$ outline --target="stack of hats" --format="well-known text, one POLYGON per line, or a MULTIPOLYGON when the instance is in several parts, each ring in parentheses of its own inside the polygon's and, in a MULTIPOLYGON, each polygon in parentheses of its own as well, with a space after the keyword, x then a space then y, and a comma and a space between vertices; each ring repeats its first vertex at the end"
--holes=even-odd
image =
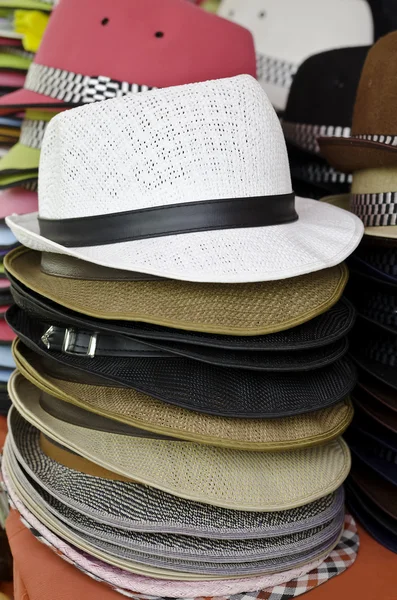
MULTIPOLYGON (((251 76, 244 76, 150 91, 74 109, 57 115, 47 126, 41 155, 39 213, 8 217, 7 223, 25 248, 18 248, 5 257, 16 305, 7 312, 7 320, 19 337, 12 348, 18 369, 8 384, 13 403, 2 467, 5 483, 12 502, 38 536, 89 574, 121 589, 127 595, 140 592, 160 596, 226 595, 276 586, 316 569, 346 538, 342 485, 350 469, 350 453, 341 436, 354 416, 349 396, 356 382, 355 368, 347 355, 346 337, 356 317, 352 305, 341 297, 349 276, 343 261, 354 251, 364 234, 361 220, 335 206, 293 196, 287 154, 279 119, 261 87, 251 76)), ((339 565, 325 570, 325 579, 342 571, 339 565)))
POLYGON ((222 0, 218 13, 222 16, 242 25, 253 33, 256 48, 258 77, 276 110, 282 113, 286 107, 289 90, 298 67, 311 55, 328 50, 339 48, 370 45, 374 42, 374 22, 370 7, 366 0, 282 0, 222 0))
POLYGON ((323 152, 335 168, 353 173, 351 195, 329 198, 329 202, 347 207, 361 218, 365 226, 364 240, 351 260, 352 279, 349 288, 349 296, 357 307, 359 317, 352 338, 351 354, 360 369, 359 385, 354 394, 357 409, 353 427, 348 435, 354 458, 354 467, 349 485, 349 501, 352 511, 375 538, 391 550, 397 553, 397 379, 396 375, 397 355, 397 322, 396 317, 397 295, 397 123, 395 108, 397 97, 397 73, 395 59, 397 48, 397 31, 384 37, 369 51, 362 74, 356 99, 351 137, 345 139, 329 138, 319 139, 323 152))
MULTIPOLYGON (((155 87, 163 87, 246 73, 256 75, 255 53, 251 34, 241 27, 210 14, 184 0, 145 0, 139 1, 121 0, 115 4, 105 0, 85 0, 84 5, 78 0, 62 0, 54 11, 39 50, 30 68, 24 88, 1 97, 1 110, 3 114, 26 111, 19 140, 0 161, 0 187, 10 188, 0 193, 0 251, 5 253, 17 244, 17 240, 5 224, 4 218, 12 213, 23 214, 37 210, 37 192, 22 188, 20 184, 36 187, 41 144, 47 124, 56 113, 77 105, 114 97, 155 87), (208 48, 221 47, 215 56, 208 48), (71 52, 70 31, 73 31, 73 52, 71 52)), ((0 274, 0 307, 10 304, 9 282, 0 274)), ((0 341, 8 342, 12 333, 3 322, 5 333, 0 328, 0 341)), ((0 352, 0 369, 13 366, 4 362, 0 352)), ((5 371, 4 378, 10 373, 5 371)))
MULTIPOLYGON (((0 95, 4 96, 23 87, 28 69, 40 45, 41 39, 46 28, 53 5, 53 0, 0 0, 0 95)), ((20 135, 23 115, 15 111, 14 113, 0 117, 0 157, 4 156, 12 145, 17 141, 20 135)), ((13 178, 6 178, 0 177, 0 188, 13 184, 13 178)))

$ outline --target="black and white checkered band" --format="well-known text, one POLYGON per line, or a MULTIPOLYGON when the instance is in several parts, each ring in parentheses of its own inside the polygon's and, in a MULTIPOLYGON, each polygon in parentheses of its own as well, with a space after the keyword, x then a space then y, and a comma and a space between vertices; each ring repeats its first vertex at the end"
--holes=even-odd
POLYGON ((387 326, 397 328, 397 297, 378 292, 366 300, 359 312, 370 319, 387 326))
POLYGON ((395 340, 381 339, 372 341, 365 350, 366 355, 371 359, 385 366, 396 367, 397 365, 397 337, 395 340))
POLYGON ((292 175, 302 179, 311 183, 325 183, 348 184, 352 182, 352 175, 340 172, 337 171, 325 164, 308 163, 298 168, 292 167, 292 175))
POLYGON ((320 152, 320 148, 317 141, 319 137, 326 137, 330 136, 337 137, 349 137, 351 132, 349 127, 317 125, 298 123, 294 123, 286 121, 281 121, 285 137, 290 142, 305 150, 319 154, 320 152))
POLYGON ((42 142, 44 137, 44 135, 48 122, 40 120, 33 120, 25 118, 22 124, 21 128, 21 132, 19 142, 24 145, 36 149, 41 149, 42 142))
POLYGON ((31 60, 33 60, 34 56, 35 56, 33 52, 29 52, 21 48, 10 46, 3 46, 1 49, 1 53, 4 54, 15 56, 31 60))
POLYGON ((29 69, 24 87, 29 90, 60 100, 66 103, 77 104, 85 104, 123 96, 124 94, 146 91, 153 89, 145 85, 132 84, 128 82, 115 81, 106 76, 87 76, 60 69, 49 67, 35 63, 32 63, 29 69))
POLYGON ((397 451, 382 444, 382 443, 372 439, 373 440, 368 440, 367 448, 376 456, 380 459, 385 461, 389 463, 397 465, 397 451))
POLYGON ((351 207, 353 211, 363 222, 366 227, 391 226, 397 225, 397 192, 389 192, 385 193, 361 194, 351 194, 351 207))
POLYGON ((257 75, 259 82, 263 82, 273 84, 282 87, 288 88, 291 86, 293 78, 296 72, 298 67, 294 64, 258 53, 256 54, 257 70, 257 75))
POLYGON ((352 136, 354 138, 364 140, 372 141, 385 144, 388 145, 397 146, 397 136, 395 135, 386 135, 364 134, 357 134, 352 136))
POLYGON ((20 186, 29 191, 35 192, 38 191, 38 183, 37 178, 36 180, 24 182, 20 184, 20 186))

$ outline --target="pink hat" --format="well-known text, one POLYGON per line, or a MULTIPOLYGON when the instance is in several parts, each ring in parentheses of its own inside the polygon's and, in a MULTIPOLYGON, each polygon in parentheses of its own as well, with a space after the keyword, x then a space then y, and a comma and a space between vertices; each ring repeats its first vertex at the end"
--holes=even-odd
POLYGON ((12 87, 19 88, 23 87, 26 78, 26 74, 22 72, 12 71, 0 71, 0 87, 12 87))
POLYGON ((0 319, 0 341, 3 342, 12 342, 16 337, 16 335, 7 323, 2 319, 1 321, 0 319))
POLYGON ((7 216, 13 214, 24 214, 38 211, 38 193, 30 191, 18 187, 5 190, 0 192, 0 219, 3 219, 7 216))
POLYGON ((256 60, 253 39, 249 31, 236 24, 201 9, 193 3, 182 0, 91 0, 61 0, 51 17, 39 50, 29 70, 24 88, 0 98, 0 113, 9 112, 11 108, 73 106, 117 96, 154 87, 166 87, 245 74, 256 76, 256 60))

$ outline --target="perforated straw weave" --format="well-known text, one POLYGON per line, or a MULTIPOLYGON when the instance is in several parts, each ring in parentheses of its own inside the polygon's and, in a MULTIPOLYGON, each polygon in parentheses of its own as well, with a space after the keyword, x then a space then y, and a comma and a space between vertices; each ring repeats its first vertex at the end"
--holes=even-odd
MULTIPOLYGON (((42 219, 67 219, 211 200, 287 195, 292 193, 287 151, 279 120, 267 97, 256 80, 247 75, 237 77, 150 91, 83 107, 57 115, 49 124, 44 138, 41 157, 39 212, 42 219)), ((9 217, 6 222, 21 243, 33 249, 64 254, 109 267, 146 273, 186 281, 236 283, 275 280, 294 277, 340 264, 356 248, 363 234, 363 225, 358 218, 331 205, 297 197, 298 221, 282 225, 215 230, 180 234, 80 248, 67 248, 40 236, 37 214, 9 217)))
POLYGON ((347 266, 342 265, 290 280, 238 285, 201 284, 173 281, 120 282, 116 281, 86 281, 45 275, 40 268, 41 254, 19 248, 6 256, 4 263, 8 272, 25 286, 47 298, 77 312, 102 319, 138 321, 186 330, 212 333, 249 336, 277 332, 302 324, 326 311, 340 299, 348 279, 347 266))
POLYGON ((334 519, 343 505, 344 494, 342 488, 316 501, 291 510, 262 513, 232 510, 182 499, 151 487, 92 476, 67 467, 47 456, 40 447, 40 432, 22 418, 17 411, 13 411, 9 424, 9 443, 16 458, 23 469, 42 488, 61 502, 101 523, 129 531, 146 532, 176 533, 204 538, 227 539, 253 539, 293 533, 320 526, 334 519))
MULTIPOLYGON (((211 445, 246 450, 267 450, 272 451, 307 447, 332 440, 343 433, 353 418, 353 407, 348 399, 329 408, 295 417, 276 419, 253 419, 221 418, 187 410, 167 404, 131 389, 87 385, 70 382, 50 376, 40 366, 39 357, 17 343, 14 352, 18 368, 22 375, 43 391, 55 397, 50 397, 49 402, 54 408, 53 416, 63 415, 63 420, 69 420, 75 406, 95 414, 103 416, 114 421, 108 431, 117 431, 117 422, 155 433, 211 445), (58 398, 64 402, 57 402, 55 398, 58 398)), ((77 414, 75 419, 69 421, 75 425, 82 421, 77 414)), ((87 413, 86 422, 90 424, 90 415, 87 413)))
POLYGON ((313 448, 280 453, 249 452, 217 448, 180 441, 165 441, 110 434, 80 428, 58 420, 49 415, 40 407, 38 390, 19 375, 14 375, 10 383, 10 393, 13 403, 23 417, 56 442, 103 467, 121 475, 181 497, 228 508, 258 511, 286 510, 306 504, 334 491, 342 484, 350 469, 350 456, 347 446, 341 439, 313 448))

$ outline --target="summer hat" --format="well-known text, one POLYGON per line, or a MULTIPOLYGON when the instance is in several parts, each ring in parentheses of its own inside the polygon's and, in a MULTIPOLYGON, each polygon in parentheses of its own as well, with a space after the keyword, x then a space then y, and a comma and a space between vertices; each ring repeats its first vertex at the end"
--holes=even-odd
POLYGON ((41 156, 39 214, 8 217, 7 223, 22 244, 37 250, 60 253, 104 266, 175 279, 202 282, 237 283, 278 280, 318 271, 342 262, 357 247, 364 229, 358 218, 327 204, 294 197, 291 187, 287 153, 279 121, 260 85, 249 75, 152 91, 68 111, 54 117, 47 127, 41 156), (230 116, 219 125, 219 111, 230 116), (146 166, 150 155, 153 169, 146 166), (104 143, 98 145, 98 134, 104 143))
POLYGON ((281 537, 252 540, 229 540, 205 539, 175 534, 129 532, 116 526, 109 526, 95 520, 73 509, 56 499, 27 477, 6 444, 5 454, 6 468, 12 478, 16 478, 29 494, 34 504, 41 506, 56 520, 63 522, 68 529, 95 540, 99 547, 103 544, 109 547, 114 546, 117 553, 124 547, 125 558, 146 565, 202 574, 240 575, 244 570, 248 576, 261 569, 266 573, 266 566, 277 563, 279 559, 291 558, 291 555, 311 551, 321 545, 335 539, 335 534, 340 532, 344 519, 343 507, 334 519, 320 527, 312 528, 296 534, 292 533, 281 537))
POLYGON ((132 482, 119 480, 104 471, 100 477, 100 468, 54 444, 14 411, 10 423, 9 446, 21 467, 30 479, 35 482, 52 496, 77 511, 105 524, 130 531, 171 533, 211 539, 254 539, 280 536, 324 525, 335 518, 343 505, 344 496, 342 488, 316 501, 295 509, 285 511, 266 513, 236 511, 182 499, 153 488, 132 482))
POLYGON ((6 524, 14 559, 14 582, 27 590, 31 600, 51 600, 54 587, 61 597, 67 598, 71 588, 88 600, 95 600, 100 592, 102 600, 117 600, 119 594, 136 599, 138 593, 141 600, 164 600, 171 597, 194 600, 204 594, 210 600, 221 595, 237 600, 234 595, 251 591, 252 600, 261 599, 264 593, 270 594, 281 589, 286 590, 293 588, 295 597, 322 584, 347 570, 356 561, 359 542, 357 529, 353 518, 346 514, 344 534, 335 549, 323 559, 318 559, 297 569, 269 576, 263 576, 247 579, 221 580, 213 582, 180 582, 164 580, 157 580, 127 573, 90 558, 47 530, 16 498, 16 505, 21 512, 24 523, 22 525, 17 510, 12 510, 6 524), (45 579, 46 589, 43 596, 43 567, 45 567, 45 579), (105 588, 101 582, 107 583, 109 587, 105 588))
POLYGON ((14 188, 0 192, 0 219, 3 219, 11 213, 23 214, 36 210, 38 205, 38 199, 37 192, 33 192, 22 188, 14 188))
MULTIPOLYGON (((110 423, 112 431, 128 433, 128 425, 155 433, 211 445, 246 450, 268 450, 272 451, 306 447, 326 442, 342 434, 351 421, 353 414, 352 404, 346 400, 330 408, 296 418, 276 419, 222 419, 174 407, 127 388, 115 388, 76 383, 54 377, 46 372, 45 362, 18 341, 14 348, 14 354, 18 369, 24 376, 43 392, 42 404, 48 406, 48 411, 56 417, 67 412, 71 420, 76 424, 82 423, 81 419, 88 423, 98 415, 114 421, 110 423), (74 407, 85 409, 86 413, 75 409, 74 407)), ((109 427, 108 422, 103 425, 109 427)))
POLYGON ((257 51, 258 77, 275 108, 283 112, 286 106, 289 89, 299 65, 311 55, 330 49, 373 44, 374 39, 373 22, 370 9, 365 0, 320 0, 305 0, 298 2, 281 3, 277 0, 222 0, 218 13, 222 16, 238 23, 252 31, 257 51))
POLYGON ((49 370, 57 379, 66 377, 78 383, 89 383, 100 386, 127 387, 172 405, 216 416, 248 418, 270 418, 292 416, 314 411, 331 406, 344 399, 354 388, 356 380, 355 368, 350 360, 345 357, 328 366, 309 372, 258 372, 215 366, 177 356, 151 355, 138 350, 133 357, 90 356, 69 354, 63 350, 51 350, 42 338, 48 328, 14 306, 7 313, 8 322, 26 345, 32 350, 44 357, 49 370))
POLYGON ((132 3, 127 0, 112 3, 107 0, 86 0, 82 6, 80 0, 61 0, 52 15, 39 49, 29 70, 24 89, 0 98, 0 112, 26 108, 51 108, 59 109, 110 98, 155 87, 165 87, 220 77, 227 77, 243 73, 256 74, 255 56, 252 37, 245 29, 206 12, 185 0, 136 0, 132 3), (73 31, 73 45, 70 39, 70 31, 73 31))
POLYGON ((107 469, 128 478, 184 498, 227 508, 265 512, 290 509, 306 504, 335 491, 345 479, 350 468, 350 456, 346 445, 341 439, 313 448, 280 453, 248 452, 209 447, 188 442, 117 435, 80 427, 55 418, 41 408, 39 390, 20 375, 15 374, 11 379, 9 390, 14 405, 23 417, 54 441, 107 469))
POLYGON ((41 301, 49 300, 78 313, 98 319, 106 319, 112 321, 125 321, 125 326, 130 328, 135 321, 143 327, 147 324, 198 333, 193 342, 204 333, 234 336, 256 336, 280 332, 303 324, 324 313, 335 305, 340 299, 348 280, 348 270, 344 264, 291 279, 234 286, 218 284, 204 284, 161 279, 155 280, 132 273, 108 269, 92 270, 94 265, 76 260, 71 261, 70 257, 54 254, 50 264, 45 255, 21 247, 7 255, 3 261, 8 275, 27 294, 35 293, 41 296, 41 301))
POLYGON ((31 291, 11 276, 11 290, 14 301, 18 306, 40 320, 45 320, 48 324, 57 323, 85 331, 92 331, 146 341, 154 346, 163 347, 166 342, 168 350, 171 346, 186 349, 192 346, 197 352, 201 348, 228 351, 232 353, 270 352, 285 353, 319 348, 330 345, 344 338, 351 330, 355 322, 356 312, 351 303, 344 297, 322 314, 290 329, 267 335, 243 336, 221 335, 183 330, 142 323, 123 321, 113 321, 92 318, 67 309, 31 291))
POLYGON ((327 158, 331 165, 342 171, 352 172, 357 170, 390 167, 395 167, 397 152, 397 121, 394 108, 397 95, 396 70, 394 58, 397 47, 397 31, 383 37, 373 46, 369 52, 363 69, 357 94, 353 117, 351 136, 347 138, 328 137, 319 139, 322 154, 327 158))

